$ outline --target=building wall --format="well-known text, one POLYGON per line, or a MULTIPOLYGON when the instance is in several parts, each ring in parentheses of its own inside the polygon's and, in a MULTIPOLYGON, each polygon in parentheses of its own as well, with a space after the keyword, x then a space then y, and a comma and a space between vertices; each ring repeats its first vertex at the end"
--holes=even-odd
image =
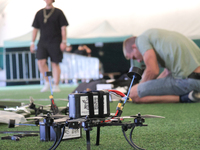
POLYGON ((3 69, 3 47, 0 47, 0 70, 3 69))

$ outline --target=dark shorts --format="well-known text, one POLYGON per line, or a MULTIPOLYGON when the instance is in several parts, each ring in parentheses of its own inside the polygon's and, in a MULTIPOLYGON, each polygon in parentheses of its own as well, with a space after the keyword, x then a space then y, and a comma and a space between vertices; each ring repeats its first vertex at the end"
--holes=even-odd
POLYGON ((43 59, 47 59, 49 56, 51 59, 51 61, 57 63, 62 62, 63 54, 61 50, 60 49, 60 43, 47 43, 49 44, 43 43, 45 44, 41 43, 38 43, 37 47, 38 46, 36 54, 36 58, 39 60, 43 59))

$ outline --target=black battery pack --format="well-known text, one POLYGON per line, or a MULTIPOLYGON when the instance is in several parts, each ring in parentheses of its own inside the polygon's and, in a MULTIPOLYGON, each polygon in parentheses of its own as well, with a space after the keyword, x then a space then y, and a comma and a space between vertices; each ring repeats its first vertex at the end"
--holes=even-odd
POLYGON ((50 126, 50 141, 58 141, 60 139, 61 133, 61 125, 57 124, 59 125, 56 125, 56 127, 54 126, 50 126))
POLYGON ((49 141, 50 139, 50 127, 45 124, 44 122, 41 122, 39 123, 40 127, 40 141, 49 141))
POLYGON ((110 116, 110 110, 109 97, 109 93, 105 91, 92 91, 94 92, 78 93, 73 93, 68 95, 69 105, 69 117, 74 119, 87 116, 91 118, 93 118, 97 117, 102 118, 110 116))
MULTIPOLYGON (((49 141, 58 141, 60 138, 62 131, 62 127, 61 127, 62 125, 57 124, 57 125, 55 124, 51 126, 46 125, 44 122, 40 122, 39 125, 40 123, 40 141, 46 142, 49 141)), ((80 138, 82 135, 82 133, 80 128, 76 129, 71 129, 67 127, 65 127, 65 131, 64 135, 62 139, 64 140, 67 139, 80 138)))

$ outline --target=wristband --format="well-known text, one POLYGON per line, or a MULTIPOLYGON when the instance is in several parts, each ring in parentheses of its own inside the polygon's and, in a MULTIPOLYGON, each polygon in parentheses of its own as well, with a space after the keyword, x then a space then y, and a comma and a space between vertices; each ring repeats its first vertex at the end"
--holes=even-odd
POLYGON ((62 40, 62 43, 66 43, 66 40, 62 40))
POLYGON ((30 44, 31 45, 36 43, 32 41, 30 44))

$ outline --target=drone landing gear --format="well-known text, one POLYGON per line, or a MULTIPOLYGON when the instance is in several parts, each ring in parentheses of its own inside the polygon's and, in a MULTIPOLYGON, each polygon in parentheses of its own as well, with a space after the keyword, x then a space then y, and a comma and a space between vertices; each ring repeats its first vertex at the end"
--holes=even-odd
POLYGON ((132 139, 133 129, 134 131, 135 127, 140 126, 147 126, 146 124, 142 124, 144 123, 144 119, 140 117, 138 117, 134 119, 134 123, 123 123, 119 122, 107 123, 102 123, 97 125, 96 123, 96 125, 91 123, 87 123, 87 121, 82 124, 84 124, 83 127, 86 132, 86 136, 87 150, 90 150, 90 132, 92 129, 92 127, 97 127, 96 146, 97 144, 97 147, 100 143, 100 127, 103 126, 103 127, 106 126, 120 126, 122 127, 122 131, 125 138, 130 145, 135 149, 146 150, 142 148, 141 148, 134 143, 132 139), (126 134, 126 131, 129 129, 131 129, 130 136, 129 135, 130 141, 128 138, 126 134))
MULTIPOLYGON (((87 150, 90 150, 90 131, 93 129, 85 129, 86 133, 86 140, 87 146, 87 150)), ((96 144, 98 146, 99 145, 100 137, 100 128, 98 125, 97 130, 96 144)))
MULTIPOLYGON (((133 142, 132 138, 133 130, 135 129, 136 125, 134 124, 130 124, 132 125, 130 128, 130 126, 126 124, 122 126, 122 131, 124 136, 126 140, 134 149, 144 150, 146 150, 138 146, 133 142), (132 129, 131 130, 129 137, 130 138, 129 140, 126 134, 126 132, 128 129, 132 129)), ((144 126, 148 126, 146 125, 141 125, 144 126)))
MULTIPOLYGON (((86 138, 87 146, 87 150, 90 150, 90 130, 91 132, 92 128, 84 128, 84 129, 86 132, 86 138)), ((97 126, 97 130, 96 143, 97 147, 99 145, 100 137, 100 126, 97 126)))
POLYGON ((100 137, 100 126, 97 126, 97 134, 96 141, 96 145, 99 145, 100 137))

